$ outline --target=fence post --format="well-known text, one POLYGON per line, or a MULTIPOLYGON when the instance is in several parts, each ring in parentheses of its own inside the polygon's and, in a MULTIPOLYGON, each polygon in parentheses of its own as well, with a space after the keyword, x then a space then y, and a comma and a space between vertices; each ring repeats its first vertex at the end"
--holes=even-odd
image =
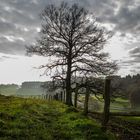
POLYGON ((63 94, 63 98, 64 104, 66 102, 65 97, 66 99, 65 95, 66 97, 65 91, 64 89, 63 94))
POLYGON ((87 115, 88 111, 88 106, 89 98, 90 94, 88 89, 86 88, 85 100, 84 105, 84 115, 87 115))
POLYGON ((49 95, 49 101, 51 101, 51 95, 49 95))
POLYGON ((60 96, 60 100, 62 103, 62 98, 63 94, 61 90, 60 96))
POLYGON ((46 94, 45 97, 45 99, 48 99, 48 94, 46 94))
POLYGON ((109 120, 110 110, 110 89, 111 79, 108 77, 107 76, 105 80, 104 93, 104 110, 103 114, 102 127, 103 131, 106 131, 107 127, 107 124, 109 120))
POLYGON ((77 107, 77 103, 78 91, 78 87, 76 82, 75 96, 74 99, 74 107, 77 107))

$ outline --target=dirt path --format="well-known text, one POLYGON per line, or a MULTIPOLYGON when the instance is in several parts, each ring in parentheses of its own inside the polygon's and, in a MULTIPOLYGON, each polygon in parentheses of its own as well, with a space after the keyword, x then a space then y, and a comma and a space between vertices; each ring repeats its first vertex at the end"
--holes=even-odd
POLYGON ((116 134, 119 139, 120 140, 140 140, 140 124, 136 123, 138 124, 135 123, 120 119, 121 118, 116 117, 112 117, 109 122, 109 129, 116 134))
MULTIPOLYGON (((136 123, 130 122, 126 120, 122 120, 121 118, 117 117, 111 117, 109 122, 108 125, 108 129, 115 134, 118 139, 119 140, 140 140, 140 124, 138 123, 136 123)), ((101 122, 101 116, 96 114, 93 114, 89 113, 89 117, 92 118, 96 119, 96 120, 101 122)))

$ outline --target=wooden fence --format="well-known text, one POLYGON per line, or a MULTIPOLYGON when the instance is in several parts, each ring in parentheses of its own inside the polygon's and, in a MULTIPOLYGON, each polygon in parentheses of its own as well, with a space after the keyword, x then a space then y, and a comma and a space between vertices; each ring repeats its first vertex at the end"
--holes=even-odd
MULTIPOLYGON (((113 112, 115 113, 110 112, 110 90, 111 80, 108 76, 105 80, 104 91, 104 96, 103 94, 104 102, 104 108, 102 113, 89 111, 88 108, 88 106, 89 94, 85 94, 85 100, 83 106, 83 111, 85 115, 90 114, 90 115, 93 114, 100 115, 102 118, 102 128, 105 132, 106 131, 108 122, 111 115, 112 116, 140 116, 140 112, 128 112, 130 113, 124 112, 113 112)), ((50 101, 53 100, 57 100, 65 103, 66 99, 66 95, 65 91, 61 91, 61 93, 57 93, 53 95, 48 95, 50 94, 43 95, 38 98, 41 98, 46 99, 50 101)), ((78 97, 78 90, 79 89, 75 90, 74 101, 73 99, 74 107, 76 107, 77 109, 78 99, 77 101, 78 97)))

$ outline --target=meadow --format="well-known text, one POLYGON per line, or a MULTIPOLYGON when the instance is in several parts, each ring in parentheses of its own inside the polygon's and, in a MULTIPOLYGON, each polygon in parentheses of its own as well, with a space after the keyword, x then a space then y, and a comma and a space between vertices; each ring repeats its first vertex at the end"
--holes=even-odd
POLYGON ((105 134, 106 133, 102 132, 100 123, 93 119, 92 120, 82 114, 82 112, 78 112, 75 108, 66 106, 65 104, 55 101, 49 101, 38 99, 25 99, 17 97, 7 96, 0 95, 0 140, 115 140, 115 136, 110 132, 109 131, 105 134))

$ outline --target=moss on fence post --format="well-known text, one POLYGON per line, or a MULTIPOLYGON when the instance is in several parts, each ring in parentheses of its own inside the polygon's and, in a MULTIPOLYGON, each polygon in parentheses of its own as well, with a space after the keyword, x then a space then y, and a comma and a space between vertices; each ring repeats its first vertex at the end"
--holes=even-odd
POLYGON ((63 94, 61 90, 60 96, 60 100, 62 103, 63 98, 62 100, 63 96, 62 98, 63 94))
POLYGON ((90 94, 88 88, 86 88, 85 100, 84 105, 84 115, 87 115, 88 111, 88 106, 89 98, 90 94))
POLYGON ((65 97, 66 99, 65 94, 65 89, 63 92, 63 102, 65 103, 66 102, 65 97))
POLYGON ((109 120, 110 110, 110 88, 111 80, 108 76, 105 80, 104 95, 104 108, 103 117, 102 124, 102 128, 105 132, 107 129, 107 124, 109 120))
POLYGON ((78 84, 76 83, 75 95, 74 100, 74 107, 77 107, 77 103, 78 93, 78 84))

